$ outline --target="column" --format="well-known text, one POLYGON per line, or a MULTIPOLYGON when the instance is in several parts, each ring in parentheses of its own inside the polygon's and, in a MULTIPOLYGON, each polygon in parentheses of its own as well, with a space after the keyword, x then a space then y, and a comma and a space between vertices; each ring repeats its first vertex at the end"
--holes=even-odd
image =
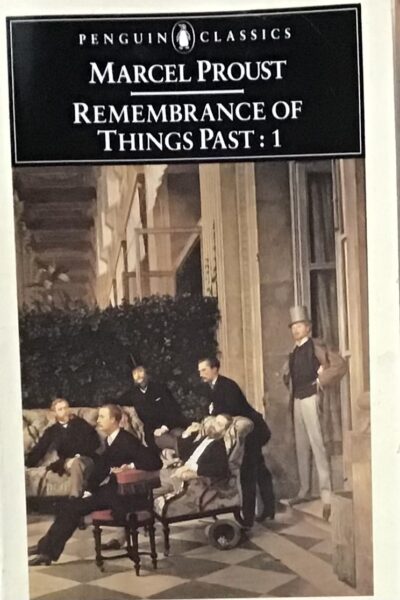
POLYGON ((259 278, 257 256, 258 247, 254 176, 254 166, 250 164, 214 164, 200 166, 200 181, 202 228, 202 253, 204 294, 217 295, 221 318, 219 333, 219 341, 223 371, 227 375, 235 379, 244 390, 250 403, 263 413, 263 395, 264 391, 262 359, 260 299, 259 278))

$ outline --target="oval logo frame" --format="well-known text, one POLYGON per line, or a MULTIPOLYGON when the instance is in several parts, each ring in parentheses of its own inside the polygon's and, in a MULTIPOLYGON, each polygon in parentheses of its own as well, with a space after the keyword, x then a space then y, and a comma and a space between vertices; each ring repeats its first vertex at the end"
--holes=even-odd
POLYGON ((172 29, 171 34, 171 38, 172 44, 174 48, 178 53, 183 54, 188 54, 194 49, 196 35, 193 27, 190 22, 185 20, 181 20, 176 22, 172 29))

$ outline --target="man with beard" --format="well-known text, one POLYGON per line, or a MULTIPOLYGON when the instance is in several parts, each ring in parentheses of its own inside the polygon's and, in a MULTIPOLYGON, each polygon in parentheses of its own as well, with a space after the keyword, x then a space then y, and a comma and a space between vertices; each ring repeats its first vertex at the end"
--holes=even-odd
POLYGON ((168 389, 149 378, 147 370, 144 366, 138 365, 133 368, 132 373, 132 377, 134 384, 134 388, 128 392, 120 399, 120 403, 126 405, 133 405, 144 427, 145 440, 148 446, 154 449, 162 449, 171 446, 171 438, 179 437, 190 422, 183 414, 179 406, 168 389))
POLYGON ((96 450, 100 445, 100 440, 94 428, 89 425, 84 419, 72 414, 67 400, 61 397, 56 397, 50 407, 54 414, 56 422, 45 430, 38 442, 27 455, 25 463, 28 468, 37 466, 50 449, 56 450, 58 456, 57 460, 47 466, 47 470, 53 471, 61 476, 65 473, 70 474, 71 485, 69 497, 81 497, 83 490, 85 478, 93 467, 93 460, 96 450))
POLYGON ((192 423, 179 438, 176 438, 174 448, 177 454, 184 464, 176 469, 173 476, 185 481, 201 476, 213 478, 222 478, 227 476, 229 472, 228 461, 224 440, 223 439, 224 435, 232 423, 233 419, 228 415, 221 414, 213 418, 207 418, 204 423, 204 428, 198 423, 192 423))

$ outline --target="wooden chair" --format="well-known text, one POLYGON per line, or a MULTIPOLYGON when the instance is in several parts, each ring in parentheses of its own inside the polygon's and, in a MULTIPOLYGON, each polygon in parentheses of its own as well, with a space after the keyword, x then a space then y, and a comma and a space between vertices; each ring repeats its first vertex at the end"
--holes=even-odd
MULTIPOLYGON (((155 515, 153 505, 153 488, 160 486, 159 472, 147 472, 134 469, 116 474, 118 485, 118 493, 127 496, 131 496, 133 500, 139 494, 144 500, 144 509, 128 511, 124 519, 115 519, 110 509, 92 512, 92 521, 95 546, 95 561, 100 570, 104 572, 104 561, 124 557, 128 557, 134 564, 136 575, 140 574, 140 556, 147 555, 151 557, 153 568, 157 569, 157 557, 155 537, 155 515), (127 542, 126 552, 122 554, 102 555, 101 538, 102 530, 104 526, 124 528, 127 542), (149 534, 150 552, 140 550, 138 542, 139 528, 144 527, 149 534)), ((129 508, 129 498, 127 498, 127 505, 129 508)))

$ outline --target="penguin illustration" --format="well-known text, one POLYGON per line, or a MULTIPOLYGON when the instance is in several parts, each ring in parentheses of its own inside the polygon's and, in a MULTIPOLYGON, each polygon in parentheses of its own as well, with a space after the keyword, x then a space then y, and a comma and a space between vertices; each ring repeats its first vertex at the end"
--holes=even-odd
POLYGON ((184 51, 189 49, 190 47, 190 34, 185 23, 180 23, 179 26, 179 30, 176 36, 176 40, 179 50, 184 51))

